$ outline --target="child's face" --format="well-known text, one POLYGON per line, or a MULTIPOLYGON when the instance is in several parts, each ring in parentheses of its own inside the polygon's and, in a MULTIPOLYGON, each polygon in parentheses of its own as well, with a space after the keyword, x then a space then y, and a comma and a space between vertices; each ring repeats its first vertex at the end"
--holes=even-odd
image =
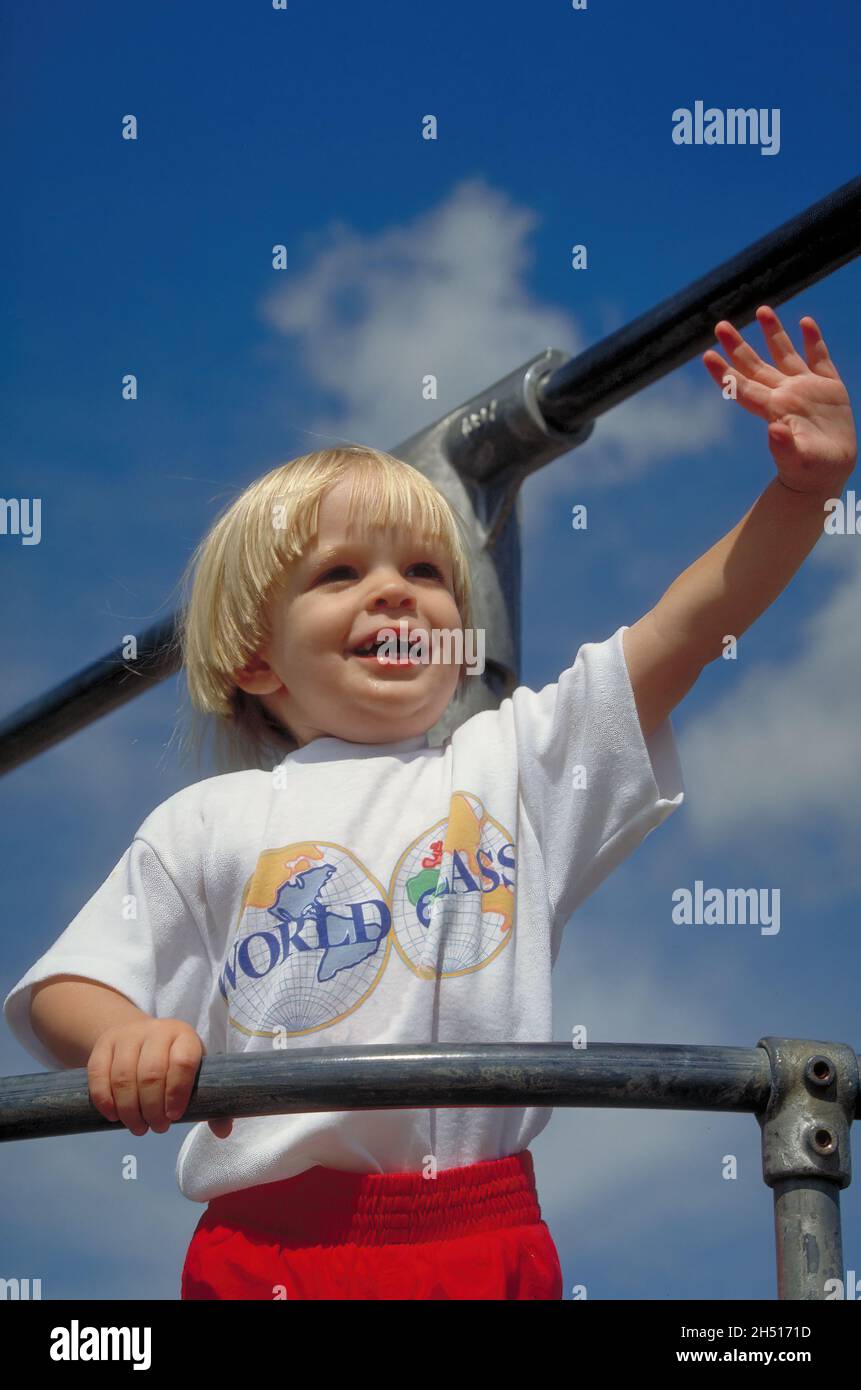
POLYGON ((261 697, 265 706, 288 726, 301 745, 326 735, 361 743, 390 743, 424 733, 438 721, 456 689, 460 667, 443 659, 447 651, 457 652, 457 646, 442 646, 433 660, 432 629, 460 630, 461 622, 453 592, 450 562, 443 546, 404 533, 348 528, 349 479, 343 479, 322 497, 318 515, 318 533, 270 605, 271 638, 245 672, 235 675, 240 687, 261 697), (355 655, 353 650, 379 628, 392 627, 399 633, 401 619, 407 620, 404 632, 424 634, 428 661, 397 665, 355 655))

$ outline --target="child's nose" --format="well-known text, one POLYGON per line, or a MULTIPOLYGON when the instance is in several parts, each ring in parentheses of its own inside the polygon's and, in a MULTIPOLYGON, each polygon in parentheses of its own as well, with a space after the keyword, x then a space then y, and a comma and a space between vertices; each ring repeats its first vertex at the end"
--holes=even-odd
POLYGON ((399 606, 404 603, 414 605, 414 593, 413 588, 409 581, 401 576, 396 576, 379 582, 376 592, 376 602, 385 604, 389 606, 399 606))

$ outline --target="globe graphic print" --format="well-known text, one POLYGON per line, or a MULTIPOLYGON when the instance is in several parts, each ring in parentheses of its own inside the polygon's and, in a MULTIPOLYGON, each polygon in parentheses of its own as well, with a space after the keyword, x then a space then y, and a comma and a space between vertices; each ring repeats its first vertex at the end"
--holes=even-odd
POLYGON ((515 848, 512 835, 487 813, 479 798, 467 792, 452 793, 448 817, 422 833, 407 849, 395 869, 389 893, 396 947, 407 964, 422 978, 434 978, 471 971, 487 964, 511 939, 514 923, 515 895, 515 848))
POLYGON ((343 847, 322 842, 305 842, 261 854, 245 894, 245 903, 221 976, 221 987, 227 998, 230 1023, 244 1033, 270 1039, 275 1033, 300 1034, 331 1025, 357 1007, 382 976, 390 946, 391 916, 382 886, 343 847))

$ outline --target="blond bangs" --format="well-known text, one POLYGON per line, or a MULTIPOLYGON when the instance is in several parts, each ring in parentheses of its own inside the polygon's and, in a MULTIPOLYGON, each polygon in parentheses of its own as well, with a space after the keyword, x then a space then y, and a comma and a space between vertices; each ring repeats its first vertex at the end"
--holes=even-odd
MULTIPOLYGON (((183 593, 177 640, 191 705, 182 754, 193 753, 199 761, 207 733, 212 735, 216 765, 223 771, 272 766, 298 745, 289 730, 272 717, 258 698, 239 689, 232 676, 250 663, 270 636, 266 611, 273 595, 285 582, 317 532, 320 500, 345 475, 353 473, 348 512, 350 526, 368 530, 378 527, 414 531, 445 548, 451 567, 453 593, 464 630, 473 623, 467 538, 462 519, 435 486, 417 469, 386 453, 355 444, 305 455, 278 466, 251 484, 224 510, 195 549, 180 581, 183 593)), ((461 671, 457 691, 465 686, 466 668, 461 671)))

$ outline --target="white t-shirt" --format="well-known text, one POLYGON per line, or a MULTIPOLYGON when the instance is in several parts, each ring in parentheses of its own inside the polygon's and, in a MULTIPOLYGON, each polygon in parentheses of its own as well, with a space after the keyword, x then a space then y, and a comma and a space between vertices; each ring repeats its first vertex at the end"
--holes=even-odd
MULTIPOLYGON (((345 1045, 552 1041, 551 972, 566 922, 575 909, 685 798, 670 719, 644 742, 623 652, 621 627, 606 642, 582 644, 572 665, 538 693, 521 685, 498 708, 473 715, 439 747, 430 748, 425 734, 387 745, 363 745, 325 736, 287 755, 273 771, 249 770, 209 778, 173 794, 145 819, 116 867, 58 939, 11 990, 3 1005, 8 1024, 23 1046, 50 1070, 58 1066, 29 1023, 30 986, 55 974, 76 974, 113 986, 149 1015, 187 1020, 212 1054, 345 1045)), ((440 1170, 503 1157, 524 1149, 549 1122, 550 1107, 350 1111, 236 1119, 230 1138, 216 1138, 205 1122, 194 1125, 183 1142, 176 1165, 179 1188, 193 1202, 292 1176, 313 1165, 364 1172, 419 1171, 432 1153, 440 1170)))

